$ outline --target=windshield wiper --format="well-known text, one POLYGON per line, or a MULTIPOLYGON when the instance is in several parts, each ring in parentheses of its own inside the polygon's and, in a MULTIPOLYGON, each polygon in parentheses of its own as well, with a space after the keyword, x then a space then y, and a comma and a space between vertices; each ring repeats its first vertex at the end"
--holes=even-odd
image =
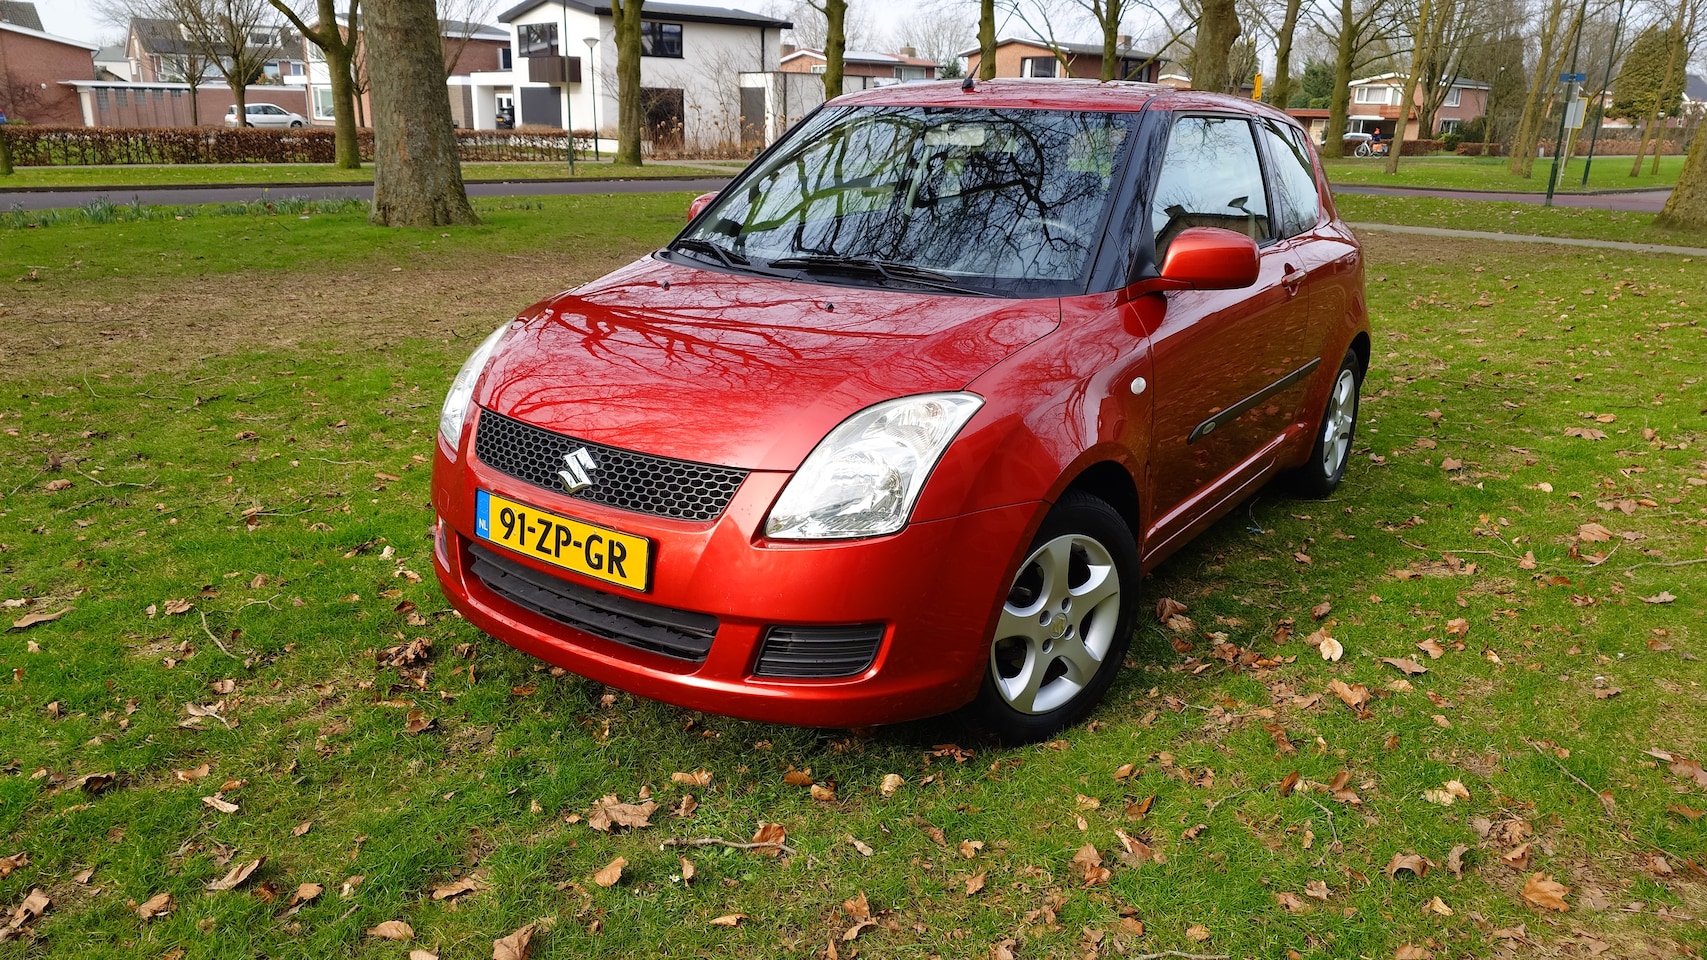
POLYGON ((730 267, 750 265, 750 260, 746 256, 729 250, 715 243, 699 238, 684 238, 676 241, 671 248, 711 254, 724 265, 730 267))
POLYGON ((953 292, 978 293, 947 274, 921 267, 869 258, 839 255, 809 255, 779 258, 769 262, 770 267, 780 269, 792 269, 872 277, 890 281, 899 281, 953 292))

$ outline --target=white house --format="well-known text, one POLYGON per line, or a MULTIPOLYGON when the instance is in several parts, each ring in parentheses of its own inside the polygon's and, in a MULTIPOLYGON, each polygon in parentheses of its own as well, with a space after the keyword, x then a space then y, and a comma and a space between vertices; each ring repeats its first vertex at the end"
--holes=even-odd
MULTIPOLYGON (((641 80, 644 135, 654 142, 706 146, 744 142, 764 125, 764 102, 754 91, 743 96, 741 75, 779 70, 781 31, 792 26, 789 22, 741 10, 648 0, 643 9, 641 80)), ((472 72, 463 82, 470 86, 471 126, 476 129, 531 126, 581 130, 614 130, 617 118, 615 28, 608 0, 526 0, 498 16, 510 30, 512 50, 507 69, 472 72)))

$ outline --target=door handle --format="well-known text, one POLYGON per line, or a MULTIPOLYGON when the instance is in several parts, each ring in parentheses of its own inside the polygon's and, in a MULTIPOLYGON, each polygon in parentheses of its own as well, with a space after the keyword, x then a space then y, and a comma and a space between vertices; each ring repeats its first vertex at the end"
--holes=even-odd
POLYGON ((1298 292, 1299 287, 1308 275, 1291 264, 1286 264, 1284 273, 1281 279, 1282 285, 1288 290, 1289 294, 1294 295, 1298 292))

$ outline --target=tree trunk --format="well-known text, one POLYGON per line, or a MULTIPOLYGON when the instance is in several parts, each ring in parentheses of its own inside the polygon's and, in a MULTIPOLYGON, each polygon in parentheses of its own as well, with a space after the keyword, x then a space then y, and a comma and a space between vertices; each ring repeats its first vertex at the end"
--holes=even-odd
POLYGON ((1110 81, 1119 78, 1118 72, 1120 67, 1118 41, 1122 11, 1122 0, 1101 0, 1093 4, 1093 11, 1102 28, 1102 65, 1100 73, 1100 81, 1110 81))
POLYGON ((996 46, 994 0, 981 0, 979 26, 978 30, 980 53, 979 79, 986 81, 994 79, 996 75, 996 46))
POLYGON ((1329 158, 1340 158, 1344 157, 1343 138, 1347 130, 1351 95, 1350 86, 1356 52, 1352 0, 1340 0, 1340 29, 1337 46, 1335 69, 1335 82, 1330 103, 1330 115, 1321 154, 1329 158))
POLYGON ((329 73, 335 120, 335 168, 353 170, 361 168, 361 156, 355 112, 356 106, 353 86, 351 57, 347 50, 327 47, 323 49, 329 73))
POLYGON ((1536 148, 1539 142, 1556 76, 1561 68, 1565 49, 1569 47, 1570 35, 1560 44, 1559 35, 1565 14, 1566 0, 1552 0, 1541 26, 1540 48, 1508 166, 1511 173, 1527 178, 1532 174, 1536 148))
POLYGON ((446 86, 440 40, 441 30, 433 0, 369 0, 366 39, 374 102, 375 162, 374 197, 369 222, 381 226, 435 226, 479 223, 468 201, 462 178, 446 86))
POLYGON ((192 127, 200 127, 199 108, 199 94, 200 84, 197 82, 189 82, 189 93, 192 127))
POLYGON ((618 95, 618 147, 612 162, 619 165, 640 166, 642 162, 641 152, 642 122, 641 83, 641 36, 643 0, 611 0, 616 39, 618 95))
MULTIPOLYGON (((1662 92, 1670 89, 1677 80, 1676 71, 1681 68, 1681 62, 1687 54, 1687 47, 1684 30, 1688 3, 1680 4, 1679 19, 1675 27, 1677 35, 1668 58, 1667 70, 1661 88, 1662 92)), ((1660 158, 1664 148, 1666 127, 1662 118, 1660 122, 1660 129, 1655 146, 1650 175, 1658 173, 1660 158)))
POLYGON ((844 60, 846 45, 845 25, 847 9, 847 0, 824 0, 823 6, 819 8, 826 18, 826 38, 824 51, 826 68, 823 79, 826 101, 843 94, 844 60))
POLYGON ((9 138, 4 128, 4 124, 0 124, 0 175, 13 175, 14 169, 12 151, 9 138))
MULTIPOLYGON (((1413 48, 1413 63, 1405 85, 1402 89, 1400 114, 1386 160, 1385 171, 1390 175, 1398 172, 1409 114, 1415 109, 1418 117, 1418 139, 1427 139, 1432 132, 1433 111, 1426 111, 1415 107, 1418 83, 1429 72, 1428 65, 1436 55, 1443 34, 1446 21, 1454 14, 1452 0, 1421 0, 1417 20, 1418 27, 1413 48)), ((1430 90, 1424 97, 1425 102, 1430 102, 1435 91, 1430 90)))
POLYGON ((1707 235, 1707 127, 1697 130, 1677 183, 1655 223, 1660 226, 1707 235))
POLYGON ((1274 77, 1269 89, 1267 101, 1278 109, 1287 109, 1292 83, 1290 72, 1290 59, 1302 0, 1287 0, 1283 21, 1277 37, 1276 67, 1274 77))
POLYGON ((1217 92, 1232 92, 1229 64, 1230 49, 1242 32, 1234 0, 1204 0, 1193 56, 1193 89, 1217 92))

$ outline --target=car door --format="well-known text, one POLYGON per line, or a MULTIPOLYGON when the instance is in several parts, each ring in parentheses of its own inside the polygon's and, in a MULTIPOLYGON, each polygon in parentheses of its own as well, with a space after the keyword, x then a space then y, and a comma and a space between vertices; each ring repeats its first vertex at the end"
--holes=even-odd
POLYGON ((1296 244, 1282 242, 1252 120, 1240 115, 1186 114, 1175 118, 1151 200, 1150 222, 1160 263, 1172 238, 1190 226, 1220 227, 1249 235, 1259 246, 1259 277, 1252 286, 1230 291, 1171 291, 1150 332, 1154 397, 1150 491, 1152 524, 1146 535, 1147 550, 1164 554, 1233 504, 1270 466, 1309 374, 1304 356, 1309 314, 1296 244))

